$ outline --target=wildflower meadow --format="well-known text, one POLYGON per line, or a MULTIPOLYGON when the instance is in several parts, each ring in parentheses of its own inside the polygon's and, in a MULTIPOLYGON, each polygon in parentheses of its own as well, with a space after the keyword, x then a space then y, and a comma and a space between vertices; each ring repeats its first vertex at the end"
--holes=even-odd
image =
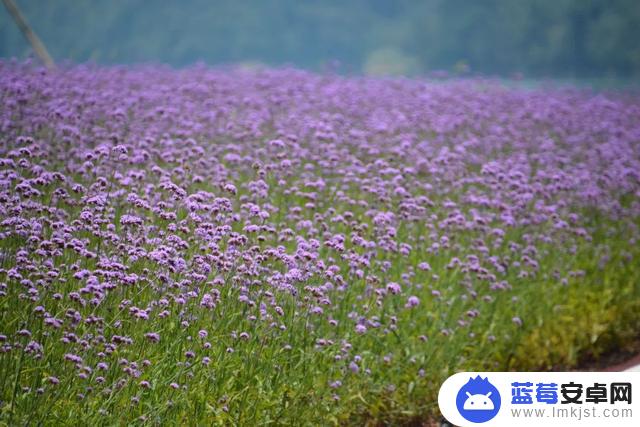
POLYGON ((107 67, 77 64, 49 72, 33 64, 0 61, 0 425, 418 425, 438 417, 437 392, 444 378, 460 370, 567 370, 637 338, 640 323, 640 94, 557 87, 518 87, 490 79, 420 79, 349 77, 288 69, 240 70, 194 66, 179 70, 161 66, 107 67))

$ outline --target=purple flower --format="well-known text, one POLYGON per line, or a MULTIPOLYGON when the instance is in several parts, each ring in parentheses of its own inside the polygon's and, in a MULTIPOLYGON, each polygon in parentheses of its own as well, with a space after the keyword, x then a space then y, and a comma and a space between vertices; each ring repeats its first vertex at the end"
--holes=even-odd
MULTIPOLYGON (((640 212, 640 128, 638 95, 567 90, 506 88, 488 79, 453 80, 352 78, 287 69, 250 72, 196 66, 178 70, 152 66, 129 67, 65 66, 62 72, 45 71, 30 62, 0 61, 0 302, 9 321, 0 326, 0 356, 11 363, 23 362, 19 383, 12 368, 4 382, 17 385, 23 408, 35 407, 39 385, 31 384, 38 367, 47 365, 45 397, 56 384, 74 384, 67 400, 78 397, 97 413, 103 400, 130 385, 140 393, 124 393, 146 413, 147 396, 166 359, 177 364, 168 395, 200 390, 209 376, 232 370, 254 350, 274 371, 257 370, 257 384, 268 385, 268 376, 305 367, 287 360, 322 355, 311 369, 336 400, 350 403, 362 372, 376 390, 403 388, 394 366, 410 376, 437 376, 445 362, 426 367, 418 356, 379 352, 380 344, 419 345, 432 352, 426 333, 447 358, 457 359, 460 340, 477 340, 476 323, 505 299, 515 306, 531 304, 574 283, 592 281, 594 272, 605 276, 635 272, 640 212), (373 375, 364 361, 377 353, 385 375, 373 375), (64 367, 44 360, 62 354, 64 367)), ((233 412, 233 384, 222 382, 214 408, 233 412)), ((509 339, 508 328, 523 328, 523 320, 517 316, 488 335, 488 342, 509 339)), ((616 291, 609 280, 601 286, 616 291)))
POLYGON ((355 328, 356 333, 360 335, 364 334, 367 330, 366 326, 362 324, 357 324, 355 328))
POLYGON ((405 305, 406 308, 412 308, 418 306, 420 303, 420 301, 418 297, 414 296, 410 296, 408 299, 406 304, 405 305))
POLYGON ((64 356, 64 359, 68 361, 70 361, 74 363, 82 363, 83 359, 81 357, 74 354, 68 353, 67 352, 64 356))
POLYGON ((156 343, 160 341, 160 335, 157 333, 145 333, 145 338, 146 338, 150 341, 156 343))
POLYGON ((393 294, 399 294, 401 291, 401 285, 395 282, 389 282, 386 287, 387 291, 388 291, 393 294))
POLYGON ((421 262, 418 264, 418 268, 423 271, 429 271, 431 270, 431 266, 426 262, 421 262))

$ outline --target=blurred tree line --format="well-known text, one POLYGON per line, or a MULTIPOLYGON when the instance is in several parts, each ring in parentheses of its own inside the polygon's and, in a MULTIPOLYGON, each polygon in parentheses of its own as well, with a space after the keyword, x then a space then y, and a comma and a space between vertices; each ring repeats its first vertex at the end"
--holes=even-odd
MULTIPOLYGON (((538 77, 639 77, 640 70, 640 0, 269 0, 16 0, 34 29, 41 37, 55 58, 106 63, 159 62, 180 66, 201 60, 209 64, 238 63, 291 64, 316 70, 339 61, 343 72, 364 72, 376 74, 411 74, 437 70, 469 70, 480 73, 506 75, 517 73, 538 77)), ((0 57, 25 57, 29 52, 29 47, 3 8, 0 12, 0 57)))

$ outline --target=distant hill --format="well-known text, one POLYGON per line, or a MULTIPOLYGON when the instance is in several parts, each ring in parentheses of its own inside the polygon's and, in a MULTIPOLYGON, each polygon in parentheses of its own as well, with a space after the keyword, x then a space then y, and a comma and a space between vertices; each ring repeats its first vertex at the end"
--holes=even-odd
MULTIPOLYGON (((343 72, 362 72, 390 74, 413 74, 433 70, 468 70, 486 74, 569 77, 640 77, 640 6, 637 0, 369 0, 290 1, 286 0, 191 0, 175 1, 153 0, 119 0, 101 1, 79 0, 16 0, 33 27, 41 36, 56 59, 69 59, 75 62, 121 63, 158 62, 181 66, 201 60, 210 64, 246 62, 274 65, 292 64, 317 70, 332 66, 343 72)), ((24 57, 31 51, 4 9, 0 7, 0 57, 24 57)))

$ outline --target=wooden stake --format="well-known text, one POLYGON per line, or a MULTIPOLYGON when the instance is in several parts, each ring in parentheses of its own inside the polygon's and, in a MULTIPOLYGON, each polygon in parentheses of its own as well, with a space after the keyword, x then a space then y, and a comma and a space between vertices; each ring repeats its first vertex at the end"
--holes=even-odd
POLYGON ((44 45, 35 33, 31 28, 13 0, 2 0, 9 13, 13 18, 20 30, 31 45, 36 54, 43 63, 48 69, 55 69, 55 64, 52 58, 49 54, 44 45))

